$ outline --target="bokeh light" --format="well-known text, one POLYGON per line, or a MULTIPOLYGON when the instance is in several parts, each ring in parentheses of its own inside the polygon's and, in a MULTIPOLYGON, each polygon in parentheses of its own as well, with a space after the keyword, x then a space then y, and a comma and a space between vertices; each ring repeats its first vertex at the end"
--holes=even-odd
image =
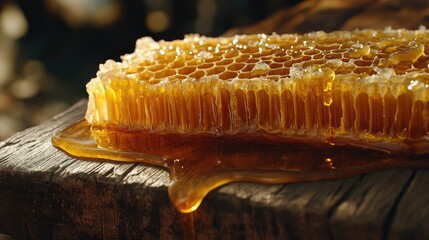
POLYGON ((166 12, 162 11, 151 11, 146 17, 146 25, 150 32, 159 33, 165 31, 170 25, 170 18, 168 14, 166 12))
POLYGON ((28 24, 24 15, 22 12, 16 5, 12 4, 6 4, 1 12, 0 17, 0 28, 4 34, 11 38, 16 39, 20 38, 25 35, 28 29, 28 24))
POLYGON ((32 78, 23 78, 25 79, 20 79, 16 80, 11 84, 10 89, 11 94, 17 99, 28 99, 33 97, 37 94, 39 90, 39 86, 37 82, 32 78))

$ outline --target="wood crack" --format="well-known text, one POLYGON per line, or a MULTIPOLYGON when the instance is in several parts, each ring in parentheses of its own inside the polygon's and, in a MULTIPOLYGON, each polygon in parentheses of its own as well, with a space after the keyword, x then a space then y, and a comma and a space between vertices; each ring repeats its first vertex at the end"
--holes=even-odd
POLYGON ((18 141, 12 141, 12 139, 9 139, 9 140, 1 142, 0 143, 0 149, 12 146, 20 142, 18 141))
POLYGON ((138 163, 135 163, 133 164, 118 177, 118 183, 124 182, 123 181, 123 179, 127 176, 128 176, 129 173, 138 166, 138 163))
POLYGON ((389 231, 396 213, 399 204, 405 195, 411 184, 415 178, 417 170, 414 170, 406 182, 403 186, 398 196, 395 200, 393 205, 387 216, 383 225, 382 238, 383 240, 387 240, 388 239, 389 231))
POLYGON ((51 167, 54 168, 50 175, 49 181, 52 182, 53 182, 54 178, 55 175, 59 175, 58 176, 66 169, 71 165, 73 164, 73 161, 68 160, 70 159, 64 159, 60 164, 60 166, 55 166, 51 167), (66 165, 61 165, 66 162, 69 161, 66 165))
POLYGON ((328 226, 327 232, 329 239, 334 239, 333 234, 333 228, 335 228, 331 222, 332 217, 335 211, 340 205, 340 204, 344 202, 344 201, 350 194, 361 181, 362 181, 363 175, 361 175, 354 181, 352 185, 333 205, 331 209, 327 212, 328 226))

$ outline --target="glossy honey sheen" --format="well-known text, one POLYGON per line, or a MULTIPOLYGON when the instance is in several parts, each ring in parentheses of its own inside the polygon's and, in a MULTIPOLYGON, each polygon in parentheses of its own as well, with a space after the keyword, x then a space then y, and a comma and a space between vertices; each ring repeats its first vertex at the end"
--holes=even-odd
POLYGON ((277 35, 244 35, 232 37, 210 38, 191 34, 182 40, 156 42, 149 38, 138 39, 135 52, 123 56, 121 62, 109 61, 101 65, 96 77, 88 83, 89 104, 86 118, 93 126, 134 131, 151 131, 161 133, 172 133, 226 135, 246 133, 264 133, 278 139, 306 141, 312 143, 332 142, 390 152, 416 154, 429 152, 429 31, 423 28, 417 30, 367 30, 329 33, 317 32, 300 35, 293 34, 277 35))
POLYGON ((110 147, 119 144, 108 142, 115 135, 124 133, 115 129, 93 129, 99 137, 93 138, 90 124, 84 120, 58 133, 53 139, 53 144, 71 154, 78 157, 93 159, 98 158, 129 162, 143 162, 164 168, 169 171, 171 180, 168 190, 172 204, 180 211, 186 213, 196 210, 206 195, 215 188, 231 182, 240 181, 249 181, 261 183, 284 183, 345 178, 372 171, 394 167, 429 167, 428 155, 400 155, 394 156, 376 151, 325 144, 314 146, 292 142, 274 142, 265 137, 257 138, 253 135, 225 136, 220 137, 204 134, 187 135, 179 134, 161 134, 145 132, 126 132, 126 143, 139 142, 135 144, 128 144, 129 148, 117 149, 110 147))
POLYGON ((181 40, 156 42, 149 38, 138 39, 135 52, 123 56, 121 62, 109 61, 101 65, 96 77, 87 84, 89 99, 85 120, 64 130, 53 138, 54 145, 78 157, 107 159, 119 161, 144 162, 165 168, 172 174, 169 189, 170 200, 180 212, 194 212, 208 192, 221 185, 236 181, 251 181, 263 183, 279 183, 342 178, 390 167, 428 167, 429 138, 429 31, 422 27, 418 30, 365 30, 346 32, 270 35, 261 34, 214 38, 190 35, 181 40))

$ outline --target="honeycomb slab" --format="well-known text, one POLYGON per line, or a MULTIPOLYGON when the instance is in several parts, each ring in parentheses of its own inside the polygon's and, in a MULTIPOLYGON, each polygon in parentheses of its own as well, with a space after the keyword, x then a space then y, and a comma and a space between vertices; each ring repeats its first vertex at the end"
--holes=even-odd
POLYGON ((251 136, 266 138, 275 141, 295 141, 313 144, 344 144, 391 152, 415 154, 429 153, 429 31, 422 28, 417 30, 371 30, 341 31, 329 33, 315 32, 304 34, 267 35, 263 34, 213 38, 196 35, 188 35, 182 40, 156 42, 148 37, 138 39, 134 53, 123 55, 121 63, 110 60, 101 65, 96 77, 87 84, 89 99, 86 119, 92 126, 94 138, 100 146, 138 151, 139 147, 138 135, 142 132, 166 134, 170 133, 251 136))

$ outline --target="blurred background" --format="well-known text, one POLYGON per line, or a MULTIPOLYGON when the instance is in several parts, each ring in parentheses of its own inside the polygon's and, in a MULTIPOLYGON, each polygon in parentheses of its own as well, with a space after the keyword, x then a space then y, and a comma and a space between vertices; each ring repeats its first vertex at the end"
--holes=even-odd
POLYGON ((327 31, 360 29, 365 28, 382 29, 387 27, 415 29, 429 24, 429 1, 425 0, 270 0, 263 1, 257 0, 14 0, 0 0, 0 141, 25 128, 42 123, 80 99, 86 97, 85 85, 96 73, 99 64, 109 59, 119 60, 121 55, 132 52, 137 39, 144 36, 150 36, 157 40, 163 39, 168 40, 178 39, 189 33, 197 33, 210 36, 259 33, 300 33, 319 30, 327 31))
POLYGON ((135 40, 143 36, 150 36, 157 40, 163 39, 168 40, 180 38, 189 33, 198 33, 210 36, 217 36, 232 28, 250 25, 265 18, 280 8, 293 6, 298 1, 278 0, 259 1, 233 0, 68 0, 9 1, 2 0, 0 4, 0 141, 25 128, 42 123, 80 99, 86 97, 85 85, 96 73, 99 64, 109 59, 119 60, 120 55, 134 51, 135 40))

